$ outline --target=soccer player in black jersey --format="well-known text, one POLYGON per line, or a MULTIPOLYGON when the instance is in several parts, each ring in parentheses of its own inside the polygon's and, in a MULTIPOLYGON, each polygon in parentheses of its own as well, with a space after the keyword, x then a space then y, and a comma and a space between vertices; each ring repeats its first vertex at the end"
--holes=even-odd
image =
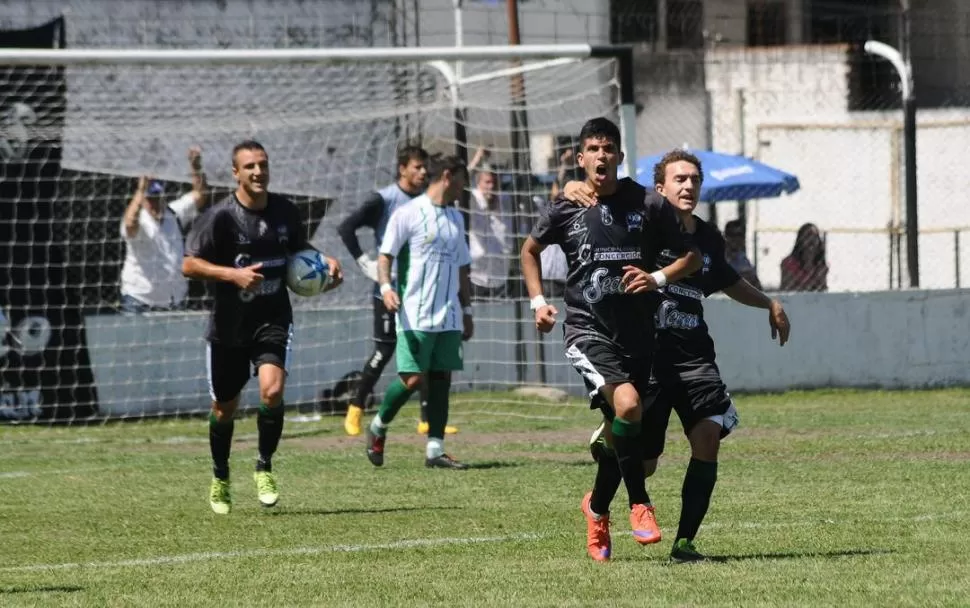
MULTIPOLYGON (((208 380, 212 402, 209 424, 209 433, 214 475, 210 488, 210 506, 217 514, 228 514, 231 508, 229 458, 234 424, 233 420, 241 391, 252 374, 258 377, 261 403, 257 417, 258 439, 258 457, 254 476, 259 502, 269 508, 277 503, 279 495, 271 460, 281 437, 283 422, 283 394, 293 329, 293 316, 286 283, 287 260, 289 255, 308 247, 306 231, 296 206, 289 199, 267 192, 270 178, 268 155, 258 142, 247 140, 236 145, 232 152, 232 168, 238 187, 228 199, 211 208, 197 220, 189 234, 183 266, 185 277, 214 282, 214 300, 206 334, 208 380)), ((337 287, 342 279, 339 262, 327 256, 332 281, 328 289, 337 287)))
MULTIPOLYGON (((677 412, 691 446, 691 455, 682 489, 682 512, 670 560, 676 562, 698 561, 705 558, 694 547, 693 541, 707 511, 716 480, 719 445, 738 423, 737 411, 721 378, 715 359, 715 348, 703 315, 703 298, 720 291, 744 305, 768 310, 771 335, 783 346, 789 338, 790 324, 782 304, 770 298, 739 275, 726 260, 724 239, 715 227, 694 216, 703 178, 701 162, 695 156, 683 150, 674 150, 664 155, 654 169, 655 188, 675 210, 704 257, 701 270, 660 290, 662 300, 654 318, 657 331, 658 349, 650 382, 642 397, 644 406, 644 468, 648 476, 654 472, 664 448, 665 435, 671 409, 677 412)), ((613 451, 609 449, 609 431, 605 423, 594 434, 591 448, 598 461, 614 459, 613 451)), ((567 196, 573 198, 573 188, 585 190, 586 197, 593 192, 574 181, 567 189, 567 196)), ((661 266, 673 257, 675 252, 662 251, 657 262, 661 266)), ((612 486, 614 493, 619 486, 620 477, 614 473, 612 486)))
POLYGON ((586 182, 600 198, 598 207, 586 209, 560 199, 547 205, 521 251, 522 269, 539 331, 551 331, 558 311, 543 299, 539 254, 546 245, 559 244, 568 260, 565 301, 564 339, 567 357, 583 377, 591 395, 604 400, 615 415, 612 425, 617 462, 611 464, 615 471, 598 471, 593 491, 583 498, 582 509, 587 521, 587 549, 593 560, 605 561, 610 558, 609 508, 615 489, 607 496, 601 490, 600 478, 610 479, 619 471, 629 493, 631 526, 636 541, 643 545, 660 541, 660 533, 645 485, 640 439, 642 410, 639 393, 646 388, 655 346, 653 326, 648 321, 657 309, 658 297, 651 292, 671 280, 676 281, 700 267, 700 255, 693 251, 673 208, 659 196, 629 179, 617 180, 617 166, 622 160, 620 134, 615 124, 602 117, 587 121, 580 134, 577 160, 586 172, 586 182), (676 252, 672 263, 650 274, 660 250, 676 252))

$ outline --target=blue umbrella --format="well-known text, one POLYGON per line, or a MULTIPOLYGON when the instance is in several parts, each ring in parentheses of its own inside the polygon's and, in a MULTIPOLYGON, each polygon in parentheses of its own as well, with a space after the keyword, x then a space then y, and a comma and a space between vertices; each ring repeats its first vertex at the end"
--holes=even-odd
MULTIPOLYGON (((710 151, 690 150, 701 161, 704 177, 700 198, 701 202, 712 203, 722 201, 734 201, 778 197, 783 193, 792 193, 801 188, 797 177, 775 168, 742 156, 732 155, 710 151)), ((663 155, 659 154, 639 158, 636 164, 637 181, 652 186, 654 165, 660 161, 663 155)), ((624 177, 625 173, 621 166, 620 174, 624 177)))

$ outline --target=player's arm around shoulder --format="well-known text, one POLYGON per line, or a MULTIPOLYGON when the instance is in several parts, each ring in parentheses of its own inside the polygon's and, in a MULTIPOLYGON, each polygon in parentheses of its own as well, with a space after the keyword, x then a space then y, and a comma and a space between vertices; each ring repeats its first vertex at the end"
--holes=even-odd
POLYGON ((657 222, 657 228, 656 232, 663 246, 675 252, 681 252, 680 256, 667 266, 653 274, 658 279, 658 287, 663 287, 666 283, 679 281, 700 270, 703 265, 703 257, 701 252, 679 217, 675 209, 665 198, 655 191, 643 189, 645 193, 644 204, 651 222, 657 222), (662 277, 656 273, 662 273, 662 277))

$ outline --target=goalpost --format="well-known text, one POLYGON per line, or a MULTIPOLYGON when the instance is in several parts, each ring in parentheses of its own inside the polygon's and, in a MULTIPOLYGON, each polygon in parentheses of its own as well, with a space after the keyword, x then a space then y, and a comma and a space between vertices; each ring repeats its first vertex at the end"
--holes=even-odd
MULTIPOLYGON (((252 137, 268 148, 273 191, 293 198, 305 213, 312 243, 342 262, 347 282, 335 292, 307 300, 293 295, 296 331, 286 401, 302 409, 313 409, 344 375, 359 369, 372 351, 372 284, 359 271, 337 236, 335 227, 372 192, 395 181, 395 150, 408 143, 470 159, 480 146, 490 151, 489 165, 497 171, 511 233, 505 249, 511 263, 549 191, 561 149, 589 117, 607 116, 620 124, 628 174, 634 174, 636 136, 631 49, 623 46, 526 45, 518 46, 224 50, 0 49, 0 372, 0 421, 78 421, 196 413, 208 410, 204 352, 204 288, 191 285, 188 310, 131 316, 118 314, 120 268, 125 254, 120 221, 138 176, 150 175, 165 182, 169 201, 189 188, 186 148, 200 145, 214 202, 232 189, 229 153, 235 142, 252 137)), ((476 335, 465 347, 465 371, 456 375, 455 390, 486 391, 496 401, 511 388, 541 382, 579 394, 581 384, 562 358, 560 333, 537 336, 527 302, 522 297, 475 304, 476 335)), ((243 408, 257 404, 254 381, 243 394, 243 408)), ((373 254, 373 237, 361 231, 361 244, 373 254)), ((396 371, 392 363, 377 388, 379 393, 396 371)), ((467 217, 477 211, 460 202, 467 217)))

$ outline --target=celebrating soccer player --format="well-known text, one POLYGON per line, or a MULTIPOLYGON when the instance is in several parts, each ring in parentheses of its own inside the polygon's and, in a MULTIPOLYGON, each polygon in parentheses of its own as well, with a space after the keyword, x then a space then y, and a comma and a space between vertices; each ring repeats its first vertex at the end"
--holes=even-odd
POLYGON ((378 412, 367 428, 367 457, 373 465, 382 467, 388 426, 413 393, 424 382, 428 388, 428 419, 429 425, 425 465, 434 468, 463 469, 467 467, 450 457, 444 450, 444 439, 448 416, 451 372, 463 369, 462 341, 470 339, 473 331, 469 273, 471 263, 462 214, 452 205, 467 184, 467 168, 459 158, 449 156, 432 158, 429 162, 430 183, 425 194, 397 208, 390 216, 381 246, 378 262, 379 289, 386 309, 397 314, 398 337, 396 355, 399 377, 388 388, 378 412), (395 258, 397 262, 397 289, 391 285, 391 264, 395 258))
MULTIPOLYGON (((293 331, 293 316, 285 279, 288 255, 308 248, 306 232, 297 207, 288 199, 268 192, 270 177, 268 155, 258 142, 247 140, 236 145, 232 152, 232 172, 239 186, 228 199, 209 209, 195 224, 189 234, 183 266, 185 277, 214 282, 214 300, 206 334, 208 380, 212 402, 209 424, 209 436, 214 475, 210 488, 210 506, 217 514, 228 514, 231 509, 229 458, 234 425, 233 416, 238 406, 241 391, 254 371, 259 381, 260 406, 257 418, 258 438, 258 457, 254 476, 259 503, 267 507, 275 506, 280 496, 272 468, 272 457, 278 447, 283 425, 283 394, 293 331)), ((337 287, 342 279, 339 262, 327 256, 331 279, 328 289, 337 287)))
POLYGON ((584 209, 561 199, 547 205, 521 251, 522 268, 538 330, 551 331, 558 311, 543 299, 539 254, 546 245, 559 244, 570 264, 566 283, 564 335, 566 356, 581 375, 595 400, 605 400, 613 417, 612 429, 618 463, 600 464, 593 490, 583 498, 582 509, 587 521, 587 549, 594 561, 610 559, 609 508, 615 489, 603 486, 603 480, 611 481, 615 472, 602 469, 617 466, 629 495, 631 524, 636 542, 643 544, 657 543, 661 538, 645 483, 641 447, 641 392, 647 387, 655 345, 653 328, 647 321, 657 309, 658 296, 651 292, 698 269, 701 261, 673 210, 659 195, 628 179, 617 180, 617 167, 622 160, 620 132, 614 123, 602 117, 587 121, 580 133, 577 160, 586 172, 586 184, 597 194, 599 205, 584 209), (673 251, 674 261, 660 270, 649 272, 661 250, 673 251))
MULTIPOLYGON (((677 563, 703 560, 704 556, 696 550, 693 542, 709 506, 717 475, 717 460, 720 443, 738 424, 738 413, 716 366, 714 344, 703 316, 702 299, 720 290, 742 304, 768 310, 771 335, 783 346, 789 338, 790 324, 781 302, 770 298, 739 275, 726 259, 724 240, 715 227, 693 215, 700 194, 703 172, 699 158, 683 150, 673 150, 662 157, 654 169, 655 189, 672 205, 703 256, 702 271, 661 288, 662 301, 654 317, 658 335, 658 349, 650 382, 644 395, 644 468, 648 476, 654 472, 664 448, 665 436, 671 408, 677 412, 691 447, 691 457, 683 483, 681 516, 670 559, 677 563)), ((605 423, 592 436, 591 449, 599 463, 616 460, 610 445, 610 430, 605 423)), ((596 194, 580 182, 571 182, 566 189, 566 197, 588 200, 596 194)), ((661 251, 658 266, 674 258, 672 252, 661 251)), ((614 493, 620 484, 620 474, 614 473, 612 486, 614 493)))

